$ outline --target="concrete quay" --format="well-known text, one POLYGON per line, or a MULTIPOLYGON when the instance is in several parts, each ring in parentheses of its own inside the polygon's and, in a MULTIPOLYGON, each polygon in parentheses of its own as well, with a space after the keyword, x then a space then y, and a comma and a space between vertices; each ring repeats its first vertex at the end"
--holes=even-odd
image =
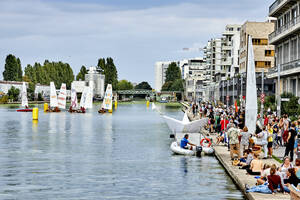
MULTIPOLYGON (((253 175, 248 175, 246 174, 246 170, 239 169, 239 167, 237 166, 233 166, 232 163, 230 156, 230 153, 225 146, 214 146, 215 151, 215 155, 218 160, 222 164, 226 171, 231 177, 236 184, 244 194, 247 199, 252 200, 287 200, 291 199, 289 194, 278 193, 274 195, 270 194, 252 193, 254 192, 248 193, 246 193, 245 188, 245 184, 248 184, 250 187, 255 186, 256 180, 253 175)), ((264 163, 280 165, 280 163, 273 159, 267 159, 262 161, 264 162, 264 163)))

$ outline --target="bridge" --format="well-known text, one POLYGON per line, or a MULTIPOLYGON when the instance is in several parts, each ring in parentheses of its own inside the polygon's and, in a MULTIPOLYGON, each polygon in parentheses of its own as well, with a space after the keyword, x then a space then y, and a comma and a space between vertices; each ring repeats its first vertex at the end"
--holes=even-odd
POLYGON ((136 89, 138 90, 121 90, 115 91, 118 93, 116 94, 123 95, 154 95, 155 93, 154 91, 150 90, 146 90, 140 89, 142 90, 136 89))

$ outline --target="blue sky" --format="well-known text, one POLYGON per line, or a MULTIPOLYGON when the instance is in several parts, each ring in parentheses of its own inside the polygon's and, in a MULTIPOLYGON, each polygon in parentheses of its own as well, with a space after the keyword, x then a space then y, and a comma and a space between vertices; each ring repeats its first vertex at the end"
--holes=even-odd
POLYGON ((180 50, 184 47, 203 47, 210 38, 219 37, 227 24, 241 24, 247 21, 265 21, 268 14, 268 8, 275 0, 188 0, 184 1, 176 0, 21 0, 0 0, 0 79, 4 68, 5 56, 11 53, 21 58, 23 68, 28 64, 34 64, 34 62, 42 62, 46 59, 71 63, 75 76, 82 65, 88 66, 95 66, 99 57, 112 57, 118 69, 120 79, 126 79, 133 82, 147 81, 154 87, 154 65, 155 61, 174 60, 200 56, 200 52, 184 52, 180 50))

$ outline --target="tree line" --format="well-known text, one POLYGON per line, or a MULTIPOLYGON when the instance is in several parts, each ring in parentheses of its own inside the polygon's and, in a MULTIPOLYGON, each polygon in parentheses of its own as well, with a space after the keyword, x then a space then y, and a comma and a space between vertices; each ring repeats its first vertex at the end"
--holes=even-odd
POLYGON ((173 62, 171 63, 170 63, 166 71, 166 77, 164 85, 163 85, 161 90, 164 91, 184 91, 184 80, 182 79, 181 72, 180 68, 177 65, 177 63, 173 62))
MULTIPOLYGON (((38 82, 43 85, 49 85, 53 80, 58 90, 62 83, 66 83, 68 89, 71 89, 71 84, 75 78, 73 71, 70 65, 61 61, 57 62, 46 60, 42 64, 37 62, 32 65, 28 64, 24 69, 24 73, 23 73, 20 59, 10 53, 5 60, 5 64, 3 74, 3 79, 6 81, 25 81, 29 83, 28 93, 29 97, 34 98, 34 92, 35 86, 38 82)), ((97 67, 97 71, 105 75, 105 89, 108 84, 112 84, 114 90, 122 90, 133 89, 133 85, 129 81, 125 80, 118 81, 118 72, 113 59, 110 57, 106 58, 102 58, 98 59, 97 67)), ((85 66, 82 66, 79 72, 76 76, 76 80, 85 80, 85 75, 89 72, 85 66)), ((152 89, 150 85, 146 82, 143 82, 138 85, 137 89, 152 89)))

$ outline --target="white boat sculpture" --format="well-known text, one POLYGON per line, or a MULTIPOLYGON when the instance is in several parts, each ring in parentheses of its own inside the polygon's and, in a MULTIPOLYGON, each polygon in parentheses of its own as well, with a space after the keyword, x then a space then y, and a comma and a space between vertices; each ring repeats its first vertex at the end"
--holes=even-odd
POLYGON ((245 124, 247 127, 250 133, 255 133, 256 128, 257 114, 258 110, 257 105, 257 95, 256 78, 255 69, 254 54, 253 49, 252 38, 250 35, 248 38, 248 51, 247 78, 246 82, 247 80, 246 86, 247 84, 246 91, 246 105, 245 112, 246 110, 245 124))
POLYGON ((65 109, 66 107, 66 84, 64 83, 62 83, 58 97, 58 107, 61 109, 65 109))
POLYGON ((170 130, 174 133, 196 133, 200 131, 200 129, 208 123, 208 118, 204 118, 190 122, 190 121, 187 116, 187 113, 185 113, 185 114, 182 121, 169 117, 164 115, 163 117, 165 120, 170 130))

